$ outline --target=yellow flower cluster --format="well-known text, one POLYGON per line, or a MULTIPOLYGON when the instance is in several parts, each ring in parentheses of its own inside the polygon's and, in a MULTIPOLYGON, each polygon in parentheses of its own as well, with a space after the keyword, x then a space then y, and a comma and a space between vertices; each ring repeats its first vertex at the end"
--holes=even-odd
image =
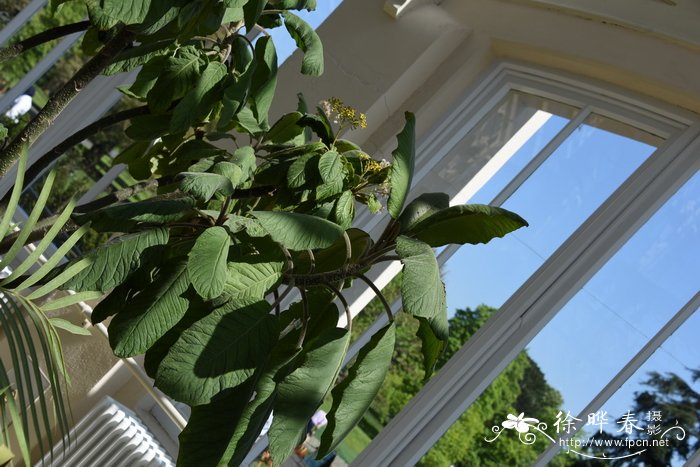
POLYGON ((335 97, 330 97, 327 102, 327 108, 329 108, 331 113, 335 116, 334 121, 335 123, 348 124, 353 128, 367 128, 367 122, 365 114, 361 113, 358 114, 354 108, 347 106, 339 99, 335 97))

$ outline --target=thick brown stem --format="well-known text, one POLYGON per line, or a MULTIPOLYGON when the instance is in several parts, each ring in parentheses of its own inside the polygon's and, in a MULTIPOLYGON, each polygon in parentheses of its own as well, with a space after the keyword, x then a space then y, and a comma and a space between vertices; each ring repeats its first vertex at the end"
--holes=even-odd
POLYGON ((40 157, 32 165, 26 172, 25 179, 25 185, 29 186, 34 180, 40 176, 42 172, 69 149, 105 128, 141 115, 149 114, 148 106, 141 106, 135 108, 122 111, 109 115, 87 126, 70 136, 40 157))
POLYGON ((363 274, 359 274, 355 276, 360 279, 366 283, 373 291, 380 300, 384 308, 390 322, 393 322, 394 318, 393 313, 392 315, 391 307, 382 293, 372 280, 371 280, 363 274))
POLYGON ((56 27, 42 32, 26 39, 6 47, 0 49, 0 62, 13 58, 37 46, 68 35, 89 29, 90 21, 84 21, 56 27))
MULTIPOLYGON (((75 208, 74 212, 89 212, 107 206, 116 202, 124 201, 138 193, 150 189, 154 189, 158 187, 158 181, 153 180, 140 183, 113 193, 88 203, 83 204, 75 208)), ((26 244, 40 241, 54 224, 58 216, 54 215, 38 222, 26 240, 26 244)), ((4 238, 0 245, 0 254, 5 253, 15 241, 20 232, 15 232, 4 238)), ((79 227, 70 221, 64 226, 63 231, 68 232, 72 232, 79 227)))
POLYGON ((356 276, 367 266, 364 264, 351 264, 339 269, 325 272, 306 274, 295 274, 285 273, 284 277, 288 283, 291 279, 299 287, 310 287, 332 283, 341 282, 350 277, 356 276))
POLYGON ((126 29, 122 29, 87 63, 55 94, 51 98, 44 107, 23 129, 15 138, 0 154, 0 177, 4 177, 21 154, 22 148, 25 144, 30 146, 53 122, 78 93, 103 71, 112 61, 119 52, 132 42, 134 34, 126 29))

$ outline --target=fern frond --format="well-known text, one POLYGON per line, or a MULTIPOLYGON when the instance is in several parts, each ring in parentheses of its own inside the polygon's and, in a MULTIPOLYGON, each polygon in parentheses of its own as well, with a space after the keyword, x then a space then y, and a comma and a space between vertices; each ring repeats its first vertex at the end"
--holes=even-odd
POLYGON ((0 221, 0 241, 4 238, 7 233, 19 202, 23 187, 24 175, 26 168, 28 153, 27 148, 25 144, 18 161, 18 166, 16 178, 12 193, 6 209, 0 221))
POLYGON ((0 281, 0 286, 6 285, 23 274, 36 264, 69 220, 78 199, 74 197, 58 217, 55 222, 38 245, 33 250, 31 254, 6 278, 0 281))
POLYGON ((31 212, 27 220, 22 226, 20 233, 13 244, 0 262, 0 270, 9 264, 15 259, 17 255, 24 246, 26 241, 39 218, 43 212, 47 202, 56 175, 53 171, 49 173, 34 207, 31 212))

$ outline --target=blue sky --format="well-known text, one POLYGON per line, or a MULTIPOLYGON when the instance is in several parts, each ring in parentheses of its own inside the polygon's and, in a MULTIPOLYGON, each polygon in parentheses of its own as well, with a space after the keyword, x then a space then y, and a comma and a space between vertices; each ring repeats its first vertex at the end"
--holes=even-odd
MULTIPOLYGON (((344 0, 318 0, 316 10, 310 12, 302 10, 295 13, 307 22, 315 29, 319 27, 342 2, 344 0)), ((284 61, 296 50, 296 45, 284 27, 279 27, 269 31, 270 34, 274 41, 278 57, 278 65, 281 66, 284 61)))

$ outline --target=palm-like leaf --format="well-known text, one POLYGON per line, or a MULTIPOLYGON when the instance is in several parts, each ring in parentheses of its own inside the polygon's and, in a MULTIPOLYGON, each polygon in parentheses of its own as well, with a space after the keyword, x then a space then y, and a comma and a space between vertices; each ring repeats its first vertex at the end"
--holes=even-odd
MULTIPOLYGON (((0 280, 0 324, 8 343, 11 365, 14 370, 14 385, 8 374, 7 362, 0 361, 0 445, 9 446, 12 431, 25 464, 30 465, 29 453, 32 440, 36 440, 42 453, 49 451, 54 443, 54 422, 62 437, 64 445, 70 441, 68 437, 69 429, 68 410, 63 386, 68 380, 59 337, 56 328, 77 332, 81 329, 61 320, 50 319, 44 312, 74 304, 98 295, 92 292, 63 296, 53 299, 47 296, 80 271, 79 263, 67 269, 36 290, 29 289, 49 274, 58 264, 67 251, 83 236, 89 226, 79 229, 48 259, 42 256, 68 221, 75 205, 74 201, 70 202, 38 245, 26 245, 29 235, 39 219, 48 199, 55 176, 52 172, 47 178, 35 205, 26 222, 20 226, 15 240, 0 261, 0 269, 17 263, 20 252, 26 250, 30 253, 8 276, 0 280), (50 397, 43 392, 42 374, 49 379, 50 397), (34 272, 23 278, 23 275, 34 268, 34 272)), ((0 242, 11 231, 17 230, 12 224, 23 186, 23 175, 26 167, 27 153, 25 149, 18 163, 18 175, 6 210, 0 222, 0 242)))

